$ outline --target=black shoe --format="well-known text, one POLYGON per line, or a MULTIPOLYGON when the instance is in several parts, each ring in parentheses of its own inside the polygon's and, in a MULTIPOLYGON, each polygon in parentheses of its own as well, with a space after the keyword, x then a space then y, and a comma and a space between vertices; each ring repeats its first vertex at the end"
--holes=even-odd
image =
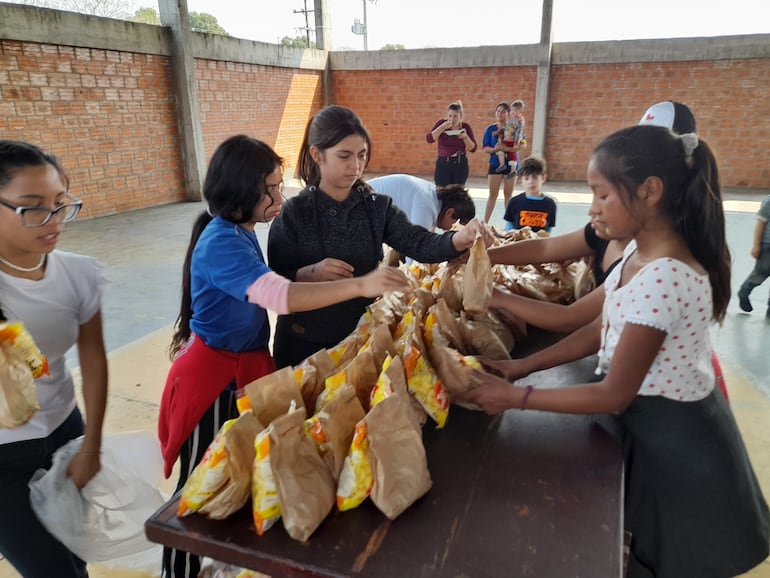
POLYGON ((753 308, 749 299, 748 295, 743 295, 739 293, 738 295, 739 299, 739 308, 745 312, 752 312, 753 308))
POLYGON ((506 172, 508 168, 506 164, 505 166, 504 164, 498 166, 495 171, 497 173, 504 173, 506 172))

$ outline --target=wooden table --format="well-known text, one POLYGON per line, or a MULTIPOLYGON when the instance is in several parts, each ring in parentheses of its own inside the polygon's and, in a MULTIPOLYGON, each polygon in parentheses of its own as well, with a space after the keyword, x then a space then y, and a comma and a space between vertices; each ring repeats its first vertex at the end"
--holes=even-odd
MULTIPOLYGON (((427 423, 423 435, 434 487, 395 521, 390 521, 368 501, 353 511, 332 513, 305 544, 290 539, 279 523, 262 537, 255 535, 249 506, 224 521, 213 521, 197 515, 177 519, 177 495, 145 523, 149 540, 263 572, 277 578, 308 577, 353 577, 381 578, 406 577, 491 578, 528 576, 539 578, 608 578, 622 576, 622 457, 620 448, 606 432, 588 417, 513 410, 496 417, 452 406, 446 428, 437 431, 427 423)), ((542 387, 588 378, 596 364, 591 360, 583 360, 566 366, 531 375, 526 381, 542 387)))

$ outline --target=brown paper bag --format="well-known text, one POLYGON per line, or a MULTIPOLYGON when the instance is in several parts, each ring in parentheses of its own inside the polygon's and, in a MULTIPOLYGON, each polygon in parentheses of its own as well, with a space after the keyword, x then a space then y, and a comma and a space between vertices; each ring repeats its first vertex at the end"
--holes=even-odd
POLYGON ((305 409, 301 408, 274 419, 270 427, 270 458, 279 498, 283 523, 288 535, 297 540, 306 541, 326 517, 334 506, 336 499, 336 486, 331 473, 317 451, 314 443, 304 430, 305 409))
POLYGON ((429 309, 429 313, 433 313, 437 323, 435 330, 439 331, 448 341, 450 346, 465 354, 468 352, 464 342, 464 339, 457 319, 450 309, 444 299, 439 299, 434 306, 429 309))
POLYGON ((306 409, 310 413, 314 413, 316 401, 318 397, 324 388, 325 379, 334 373, 335 369, 334 362, 326 349, 321 349, 306 359, 300 364, 294 368, 295 377, 300 389, 306 409))
POLYGON ((198 511, 213 519, 223 519, 242 508, 248 500, 251 494, 251 472, 255 456, 254 439, 263 427, 251 411, 247 411, 240 416, 235 423, 224 435, 224 444, 227 454, 227 461, 225 467, 226 475, 228 479, 224 486, 207 502, 198 511))
POLYGON ((471 356, 464 356, 456 350, 448 347, 436 346, 430 349, 433 365, 438 375, 452 400, 457 395, 478 386, 473 377, 473 369, 483 371, 481 364, 471 356))
POLYGON ((447 266, 444 270, 439 273, 439 285, 437 298, 443 298, 451 311, 459 311, 463 305, 463 284, 464 270, 460 263, 455 263, 447 266))
POLYGON ((474 322, 480 323, 489 327, 498 337, 507 351, 512 351, 515 344, 515 338, 512 329, 503 323, 498 313, 493 310, 489 310, 479 314, 470 314, 466 317, 474 322))
POLYGON ((460 325, 463 335, 464 340, 468 347, 470 353, 490 358, 496 360, 506 360, 511 359, 510 354, 500 339, 490 327, 491 326, 467 318, 464 312, 461 312, 461 321, 460 325))
POLYGON ((354 387, 357 395, 364 409, 368 412, 370 394, 378 376, 378 368, 375 366, 373 352, 371 348, 361 351, 345 366, 346 382, 354 387))
POLYGON ((364 419, 367 425, 369 445, 369 456, 374 480, 370 497, 377 507, 390 519, 394 519, 428 491, 432 484, 427 464, 427 459, 420 430, 416 430, 407 416, 403 401, 397 396, 393 395, 386 398, 374 406, 364 419))
POLYGON ((31 370, 22 353, 4 341, 0 346, 0 428, 16 428, 28 422, 39 409, 39 405, 37 400, 35 382, 31 370))
POLYGON ((427 289, 420 287, 414 291, 408 305, 418 319, 424 318, 429 308, 435 304, 436 299, 432 292, 427 289))
POLYGON ((331 401, 320 411, 306 421, 306 430, 315 443, 321 456, 331 472, 335 482, 339 479, 339 475, 352 441, 356 424, 364 417, 365 412, 356 394, 355 388, 349 384, 345 384, 331 401))
POLYGON ((286 367, 262 377, 246 385, 244 389, 249 398, 252 410, 259 421, 266 426, 270 424, 277 417, 286 413, 294 402, 296 407, 304 407, 304 401, 294 371, 291 367, 286 367))
POLYGON ((469 257, 465 267, 462 308, 471 313, 481 313, 487 310, 491 299, 493 279, 491 264, 482 236, 477 236, 471 249, 469 257))
POLYGON ((422 426, 426 423, 428 415, 423 407, 420 403, 408 390, 407 381, 403 362, 399 356, 391 357, 389 355, 383 363, 381 374, 378 378, 378 385, 382 379, 382 384, 386 391, 382 396, 385 397, 392 392, 404 401, 408 416, 418 430, 421 431, 422 426))
POLYGON ((371 332, 368 344, 372 351, 375 367, 379 369, 382 365, 388 355, 393 356, 397 355, 392 335, 388 324, 380 324, 371 332))

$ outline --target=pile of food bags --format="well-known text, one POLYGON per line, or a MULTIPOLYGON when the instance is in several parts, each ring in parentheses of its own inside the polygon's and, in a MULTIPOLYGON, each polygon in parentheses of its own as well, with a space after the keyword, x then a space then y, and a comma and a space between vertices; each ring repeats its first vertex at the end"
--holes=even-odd
MULTIPOLYGON (((445 426, 454 396, 474 386, 474 372, 481 367, 475 355, 508 360, 517 339, 525 336, 526 326, 509 318, 502 318, 488 308, 493 288, 568 303, 591 282, 586 263, 532 267, 491 266, 484 243, 478 238, 466 263, 400 265, 413 285, 410 292, 387 294, 372 304, 359 321, 357 328, 334 348, 317 352, 294 368, 284 368, 248 384, 239 402, 240 416, 225 423, 182 490, 178 515, 197 513, 221 519, 242 508, 251 498, 255 532, 261 536, 280 519, 290 537, 305 542, 335 506, 341 511, 353 509, 368 499, 390 519, 394 519, 428 491, 432 484, 421 430, 429 417, 438 429, 445 426)), ((527 237, 516 231, 518 237, 499 235, 498 243, 527 237)))

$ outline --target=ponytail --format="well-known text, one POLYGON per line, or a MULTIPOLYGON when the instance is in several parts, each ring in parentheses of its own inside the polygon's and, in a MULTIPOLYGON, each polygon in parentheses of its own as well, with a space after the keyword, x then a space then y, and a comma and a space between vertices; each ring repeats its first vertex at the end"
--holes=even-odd
POLYGON ((193 252, 198 240, 206 226, 213 218, 207 211, 203 211, 197 218, 194 224, 183 267, 182 284, 182 296, 179 314, 174 326, 174 332, 169 349, 169 355, 172 361, 178 352, 189 339, 191 335, 190 324, 192 313, 191 278, 191 265, 193 252))

